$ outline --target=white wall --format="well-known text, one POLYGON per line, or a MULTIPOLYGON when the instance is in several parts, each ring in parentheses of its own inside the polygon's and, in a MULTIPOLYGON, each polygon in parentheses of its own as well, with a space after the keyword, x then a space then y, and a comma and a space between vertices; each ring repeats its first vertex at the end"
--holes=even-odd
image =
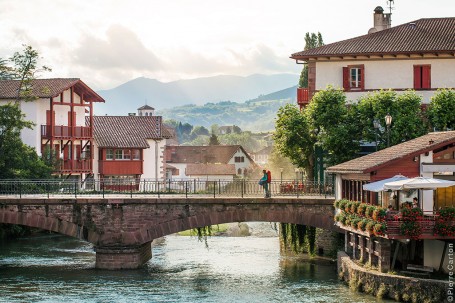
POLYGON ((164 179, 164 156, 165 140, 157 140, 157 141, 149 139, 147 141, 150 146, 150 148, 143 150, 143 170, 142 179, 164 179))
POLYGON ((239 148, 227 164, 235 164, 236 174, 238 173, 238 169, 241 168, 242 170, 242 176, 243 174, 244 169, 249 168, 252 164, 247 155, 239 148), (235 162, 235 157, 241 157, 243 156, 244 158, 244 162, 235 162))
MULTIPOLYGON (((424 266, 432 267, 437 270, 439 269, 441 259, 444 247, 444 242, 437 240, 424 240, 424 266)), ((443 267, 444 272, 450 272, 448 271, 454 272, 454 264, 453 260, 454 256, 454 250, 455 248, 452 242, 452 246, 449 245, 444 256, 444 260, 443 267), (451 256, 451 260, 452 264, 449 263, 449 256, 451 256), (451 265, 451 271, 449 266, 449 265, 451 265)))
MULTIPOLYGON (((455 87, 455 78, 452 73, 455 69, 455 59, 398 59, 394 60, 366 60, 327 62, 316 62, 316 90, 323 90, 330 84, 338 88, 343 88, 343 76, 342 67, 349 65, 355 65, 364 64, 365 68, 365 89, 372 89, 376 90, 383 89, 413 89, 413 65, 431 64, 431 88, 451 88, 455 87)), ((348 99, 354 101, 368 92, 348 92, 346 95, 348 99)), ((434 93, 434 91, 422 91, 418 93, 424 97, 424 103, 430 103, 429 99, 434 93)))
MULTIPOLYGON (((434 191, 432 190, 421 190, 422 196, 422 207, 423 211, 433 211, 434 205, 434 201, 433 197, 434 195, 434 191)), ((419 158, 420 158, 420 163, 433 163, 433 153, 434 152, 430 151, 427 157, 425 154, 421 154, 419 158)), ((429 177, 431 178, 433 177, 433 173, 426 173, 422 172, 421 165, 420 166, 420 172, 421 176, 425 177, 429 177)))

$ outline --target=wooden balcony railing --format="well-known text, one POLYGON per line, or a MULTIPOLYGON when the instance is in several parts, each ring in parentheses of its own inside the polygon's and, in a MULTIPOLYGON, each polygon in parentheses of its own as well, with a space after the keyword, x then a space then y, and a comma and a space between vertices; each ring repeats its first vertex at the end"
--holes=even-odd
POLYGON ((75 127, 67 126, 57 126, 45 125, 41 125, 41 134, 42 138, 52 138, 50 137, 59 138, 69 138, 73 137, 78 138, 92 138, 92 132, 90 127, 80 126, 73 126, 75 127))
POLYGON ((143 173, 143 160, 114 160, 116 161, 108 160, 98 160, 99 169, 99 173, 103 175, 137 175, 143 173))
POLYGON ((85 173, 92 172, 92 160, 90 159, 82 159, 80 160, 63 160, 61 166, 61 172, 66 173, 70 172, 75 173, 85 173))
POLYGON ((309 102, 309 92, 308 88, 297 88, 297 102, 300 107, 307 105, 309 102))

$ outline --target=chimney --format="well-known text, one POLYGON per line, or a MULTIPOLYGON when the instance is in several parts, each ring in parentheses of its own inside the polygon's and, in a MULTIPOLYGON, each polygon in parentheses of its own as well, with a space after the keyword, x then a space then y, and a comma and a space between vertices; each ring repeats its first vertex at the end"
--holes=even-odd
POLYGON ((387 29, 391 27, 391 13, 385 14, 384 15, 384 10, 381 6, 377 6, 374 10, 374 27, 369 30, 368 33, 369 34, 373 33, 387 29))

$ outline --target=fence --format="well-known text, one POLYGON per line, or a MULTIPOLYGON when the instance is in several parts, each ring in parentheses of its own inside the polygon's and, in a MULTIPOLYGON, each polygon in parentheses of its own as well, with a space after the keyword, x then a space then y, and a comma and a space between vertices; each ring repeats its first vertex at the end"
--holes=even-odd
MULTIPOLYGON (((203 195, 213 197, 259 197, 264 196, 264 189, 257 181, 241 180, 228 181, 222 180, 215 181, 194 179, 188 180, 161 180, 156 181, 144 180, 109 179, 103 180, 88 179, 84 182, 77 180, 4 180, 0 181, 0 198, 12 196, 19 197, 54 197, 69 196, 73 197, 84 196, 108 197, 113 195, 130 196, 149 196, 154 195, 159 197, 167 195, 190 196, 203 195)), ((269 189, 272 196, 298 197, 308 195, 325 197, 334 195, 333 183, 322 183, 307 181, 302 182, 284 181, 272 181, 269 185, 269 189)))

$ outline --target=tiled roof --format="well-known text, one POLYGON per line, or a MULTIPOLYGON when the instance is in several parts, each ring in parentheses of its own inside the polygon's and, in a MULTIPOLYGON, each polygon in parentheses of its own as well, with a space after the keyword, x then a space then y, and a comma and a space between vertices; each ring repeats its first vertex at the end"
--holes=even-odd
POLYGON ((455 143, 455 131, 448 131, 444 132, 434 132, 417 138, 367 155, 327 168, 327 172, 334 173, 367 173, 375 170, 381 166, 390 164, 401 159, 431 151, 451 143, 455 143))
POLYGON ((243 148, 239 145, 213 145, 211 146, 172 146, 166 147, 171 154, 168 162, 173 163, 220 163, 227 164, 228 162, 240 148, 245 155, 251 161, 251 159, 243 148))
POLYGON ((139 106, 138 110, 154 110, 154 108, 148 105, 144 105, 140 107, 139 106))
POLYGON ((234 175, 236 174, 235 165, 233 164, 188 164, 186 170, 186 174, 189 175, 234 175))
MULTIPOLYGON (((56 78, 52 79, 36 79, 32 81, 33 95, 39 98, 49 98, 58 96, 61 93, 71 87, 75 87, 76 93, 84 93, 85 100, 93 102, 104 102, 104 99, 101 97, 78 78, 56 78)), ((0 99, 15 99, 19 88, 20 80, 0 80, 0 99)))
POLYGON ((296 53, 292 54, 290 58, 297 59, 308 59, 313 57, 324 56, 389 54, 397 54, 448 53, 453 54, 455 50, 455 18, 435 18, 421 19, 377 32, 361 36, 296 53))
MULTIPOLYGON (((161 116, 94 116, 93 118, 94 138, 97 145, 102 148, 146 148, 150 147, 146 139, 162 139, 163 137, 161 132, 162 128, 161 120, 161 116)), ((89 122, 89 117, 86 117, 86 121, 89 122)))

